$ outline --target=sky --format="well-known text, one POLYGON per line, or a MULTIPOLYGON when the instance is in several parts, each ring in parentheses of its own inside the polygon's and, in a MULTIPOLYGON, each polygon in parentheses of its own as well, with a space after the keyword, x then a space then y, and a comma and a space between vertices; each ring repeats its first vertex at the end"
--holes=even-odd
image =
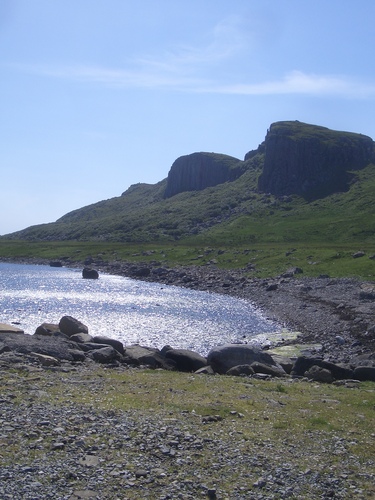
POLYGON ((283 120, 297 120, 340 130, 362 133, 375 139, 375 29, 375 0, 127 0, 0 0, 0 236, 34 225, 54 221, 68 212, 99 201, 121 195, 129 186, 139 182, 153 184, 167 177, 170 167, 178 157, 198 151, 224 153, 241 159, 263 141, 271 123, 283 120))

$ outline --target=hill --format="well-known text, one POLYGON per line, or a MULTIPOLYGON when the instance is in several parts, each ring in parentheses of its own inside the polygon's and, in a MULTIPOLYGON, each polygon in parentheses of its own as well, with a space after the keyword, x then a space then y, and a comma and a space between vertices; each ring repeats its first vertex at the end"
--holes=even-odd
POLYGON ((278 122, 271 125, 262 144, 245 155, 244 160, 221 154, 200 152, 178 158, 171 167, 168 177, 156 184, 135 184, 120 196, 90 205, 66 214, 54 223, 38 225, 1 237, 8 240, 47 241, 81 241, 147 243, 180 242, 205 245, 266 243, 271 242, 352 242, 375 244, 375 147, 372 139, 361 134, 333 131, 328 128, 296 122, 278 122))

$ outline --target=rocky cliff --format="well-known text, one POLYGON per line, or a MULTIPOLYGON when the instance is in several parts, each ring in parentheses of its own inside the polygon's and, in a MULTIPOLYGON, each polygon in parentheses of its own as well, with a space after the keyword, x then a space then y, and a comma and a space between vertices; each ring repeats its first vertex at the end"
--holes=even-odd
POLYGON ((375 161, 375 152, 374 143, 371 138, 360 134, 334 131, 324 127, 310 125, 296 121, 291 121, 273 123, 267 133, 264 145, 265 153, 264 167, 258 183, 259 190, 277 195, 285 195, 296 194, 308 199, 320 198, 335 192, 347 190, 352 177, 350 171, 361 169, 375 161))
POLYGON ((199 152, 184 156, 179 157, 173 164, 168 174, 166 190, 165 189, 164 198, 169 198, 179 193, 187 191, 197 191, 229 181, 235 180, 243 173, 244 169, 243 162, 236 158, 227 155, 212 153, 199 152))

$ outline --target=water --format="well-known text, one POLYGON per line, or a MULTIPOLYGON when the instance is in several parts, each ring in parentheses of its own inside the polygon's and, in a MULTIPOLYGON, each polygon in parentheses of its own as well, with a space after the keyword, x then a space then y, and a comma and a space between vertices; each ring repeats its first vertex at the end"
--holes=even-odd
POLYGON ((137 281, 123 277, 102 274, 98 280, 84 280, 80 270, 43 266, 0 263, 0 323, 15 323, 27 333, 33 334, 42 322, 57 323, 63 315, 73 316, 88 326, 90 335, 103 335, 120 340, 126 345, 137 343, 148 346, 160 348, 167 344, 177 348, 191 349, 204 355, 214 346, 230 342, 263 342, 269 332, 281 332, 281 327, 268 320, 258 311, 245 301, 211 293, 194 291, 178 287, 137 281))

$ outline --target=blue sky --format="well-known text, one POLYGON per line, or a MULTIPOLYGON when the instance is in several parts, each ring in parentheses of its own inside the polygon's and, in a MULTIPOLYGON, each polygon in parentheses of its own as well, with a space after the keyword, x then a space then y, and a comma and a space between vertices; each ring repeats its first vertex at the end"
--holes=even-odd
POLYGON ((359 132, 375 138, 375 65, 373 61, 375 3, 371 0, 112 0, 0 0, 0 158, 1 164, 0 235, 36 224, 53 221, 73 209, 119 195, 136 182, 156 183, 166 177, 174 159, 199 150, 224 153, 240 158, 263 141, 270 123, 281 120, 298 120, 340 130, 359 132))

